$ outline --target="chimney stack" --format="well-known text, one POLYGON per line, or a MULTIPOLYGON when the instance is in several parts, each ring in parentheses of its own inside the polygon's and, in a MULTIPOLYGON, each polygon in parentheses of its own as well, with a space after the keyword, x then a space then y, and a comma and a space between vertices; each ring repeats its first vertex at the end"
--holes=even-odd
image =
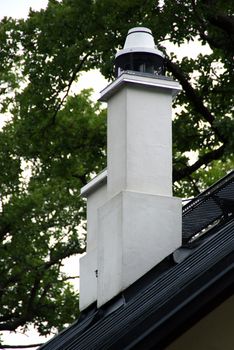
POLYGON ((87 198, 87 254, 80 259, 80 305, 81 311, 94 302, 101 306, 137 280, 181 245, 181 200, 172 196, 172 123, 171 119, 172 99, 181 89, 180 85, 171 79, 164 76, 164 58, 163 53, 156 49, 151 31, 147 28, 139 27, 129 30, 124 49, 119 51, 116 56, 116 80, 109 85, 102 91, 100 100, 108 103, 107 158, 107 169, 81 189, 81 194, 87 198))

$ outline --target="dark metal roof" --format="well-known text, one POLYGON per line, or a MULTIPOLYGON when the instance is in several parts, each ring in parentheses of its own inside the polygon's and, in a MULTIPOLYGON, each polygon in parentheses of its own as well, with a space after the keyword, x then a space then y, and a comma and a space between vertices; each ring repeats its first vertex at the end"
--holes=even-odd
POLYGON ((193 236, 203 229, 210 225, 216 221, 221 219, 227 216, 234 211, 234 170, 226 176, 208 189, 198 196, 188 204, 184 206, 183 211, 183 230, 182 234, 184 243, 188 242, 191 238, 193 236))
POLYGON ((44 350, 101 350, 110 349, 114 350, 141 349, 163 349, 165 345, 174 339, 183 329, 232 293, 234 286, 234 226, 233 203, 234 186, 233 182, 234 171, 225 178, 185 206, 183 210, 183 237, 185 245, 179 249, 118 296, 99 309, 94 305, 82 312, 80 318, 71 326, 39 349, 44 350))

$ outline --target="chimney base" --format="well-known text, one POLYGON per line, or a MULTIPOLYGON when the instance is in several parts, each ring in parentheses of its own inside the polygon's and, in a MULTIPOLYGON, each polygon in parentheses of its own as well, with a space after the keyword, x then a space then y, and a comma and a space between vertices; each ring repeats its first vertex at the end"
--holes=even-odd
POLYGON ((97 299, 97 306, 100 307, 119 293, 133 283, 180 246, 181 246, 181 217, 182 213, 181 199, 173 197, 154 195, 130 191, 122 191, 98 209, 98 249, 97 254, 98 258, 97 299))

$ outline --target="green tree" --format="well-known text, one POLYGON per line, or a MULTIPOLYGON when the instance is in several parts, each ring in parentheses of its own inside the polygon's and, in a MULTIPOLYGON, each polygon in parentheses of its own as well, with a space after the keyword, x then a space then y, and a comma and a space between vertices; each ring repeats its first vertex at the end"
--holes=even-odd
POLYGON ((31 130, 26 130, 25 120, 14 118, 1 130, 0 145, 0 162, 2 171, 0 176, 1 202, 0 233, 1 238, 0 251, 0 269, 1 273, 0 290, 1 313, 0 320, 0 330, 14 330, 21 326, 26 326, 33 321, 40 334, 47 334, 52 328, 61 329, 66 323, 70 323, 79 315, 79 299, 77 294, 73 289, 67 276, 60 270, 64 259, 74 254, 83 253, 85 249, 85 237, 82 228, 84 224, 85 214, 84 203, 79 195, 79 191, 93 172, 102 169, 105 162, 105 112, 101 110, 99 104, 95 104, 89 99, 90 91, 83 91, 80 95, 68 97, 65 107, 59 111, 57 120, 44 137, 39 148, 35 148, 38 141, 29 142, 31 130))
POLYGON ((1 273, 0 290, 0 331, 17 329, 33 323, 42 335, 49 333, 52 327, 58 330, 78 316, 78 297, 60 269, 65 258, 85 251, 85 235, 80 232, 85 219, 85 205, 79 194, 80 188, 96 173, 105 167, 105 113, 98 103, 91 102, 89 90, 77 95, 70 93, 72 85, 78 80, 80 73, 97 67, 109 79, 113 79, 113 63, 116 50, 123 46, 128 29, 134 26, 141 25, 151 28, 157 43, 166 52, 167 72, 181 83, 183 91, 174 102, 177 112, 173 122, 174 134, 173 144, 174 156, 174 190, 177 195, 186 196, 194 195, 226 173, 233 165, 233 71, 234 35, 233 1, 211 0, 196 1, 190 0, 163 1, 115 0, 50 0, 46 9, 38 12, 31 11, 27 20, 16 20, 5 18, 0 22, 0 92, 1 112, 12 116, 0 133, 0 194, 0 269, 1 273), (195 41, 200 45, 208 45, 212 52, 208 54, 201 54, 193 59, 186 57, 180 60, 175 55, 167 52, 166 45, 168 41, 178 45, 195 41), (189 160, 191 150, 197 156, 194 161, 189 160))

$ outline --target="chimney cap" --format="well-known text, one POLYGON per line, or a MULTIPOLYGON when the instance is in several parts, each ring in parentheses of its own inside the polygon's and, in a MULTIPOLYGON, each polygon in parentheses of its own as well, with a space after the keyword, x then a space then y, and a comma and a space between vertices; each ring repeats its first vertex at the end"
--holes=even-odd
POLYGON ((132 71, 137 72, 148 73, 154 75, 164 75, 165 73, 164 55, 155 45, 154 39, 151 30, 145 27, 136 27, 129 30, 127 36, 125 43, 124 48, 118 52, 115 57, 115 76, 118 77, 124 71, 132 71))
POLYGON ((117 52, 115 57, 129 53, 138 52, 142 52, 155 54, 164 58, 164 55, 162 51, 158 50, 155 44, 152 32, 149 28, 143 27, 134 27, 129 30, 127 36, 125 43, 124 48, 120 50, 117 52))

